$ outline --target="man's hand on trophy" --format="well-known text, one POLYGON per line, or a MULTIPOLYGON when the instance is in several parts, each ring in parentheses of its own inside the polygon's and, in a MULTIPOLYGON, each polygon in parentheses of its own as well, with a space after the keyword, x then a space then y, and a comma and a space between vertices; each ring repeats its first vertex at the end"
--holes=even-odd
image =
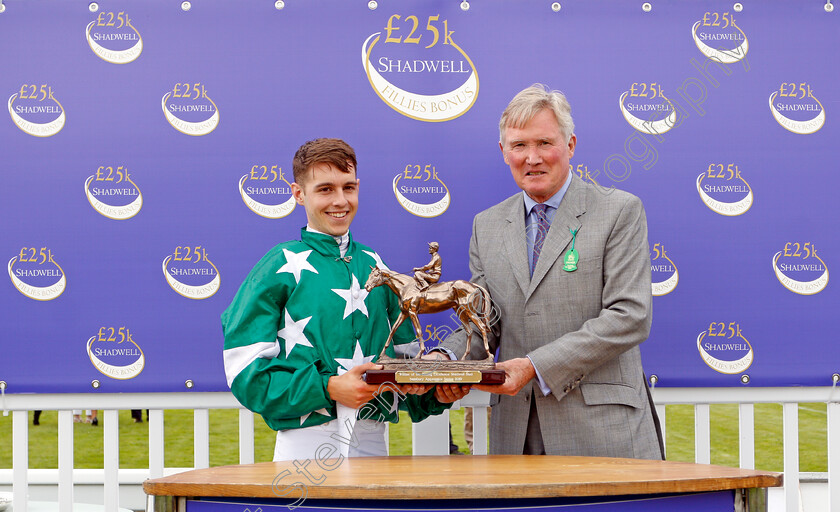
POLYGON ((505 371, 505 380, 503 384, 497 385, 475 385, 476 389, 498 394, 515 395, 531 380, 536 377, 536 371, 530 359, 526 357, 524 358, 518 358, 496 363, 496 369, 501 369, 505 371))
POLYGON ((344 374, 330 377, 327 386, 327 391, 331 399, 341 404, 355 409, 360 407, 374 397, 374 395, 379 389, 379 385, 367 384, 363 379, 363 374, 368 370, 381 370, 384 366, 370 362, 361 365, 355 366, 344 374))

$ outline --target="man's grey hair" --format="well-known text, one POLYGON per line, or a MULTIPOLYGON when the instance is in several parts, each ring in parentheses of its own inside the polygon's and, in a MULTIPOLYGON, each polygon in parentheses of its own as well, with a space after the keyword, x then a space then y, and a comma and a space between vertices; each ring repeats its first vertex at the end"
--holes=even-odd
POLYGON ((518 93, 511 101, 502 114, 499 125, 500 137, 500 143, 505 144, 505 132, 507 127, 520 128, 532 119, 542 110, 547 108, 554 113, 560 128, 568 143, 574 133, 574 124, 571 114, 571 106, 563 93, 556 90, 551 90, 545 85, 536 83, 518 93))

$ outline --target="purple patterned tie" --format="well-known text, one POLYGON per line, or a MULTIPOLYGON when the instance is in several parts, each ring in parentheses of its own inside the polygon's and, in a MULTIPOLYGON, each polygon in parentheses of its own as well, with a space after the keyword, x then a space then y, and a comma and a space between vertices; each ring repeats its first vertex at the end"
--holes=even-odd
POLYGON ((542 203, 534 206, 533 211, 536 215, 537 219, 537 223, 532 225, 532 230, 535 226, 536 229, 532 260, 531 273, 532 275, 535 268, 544 242, 550 226, 546 213, 548 206, 542 203))

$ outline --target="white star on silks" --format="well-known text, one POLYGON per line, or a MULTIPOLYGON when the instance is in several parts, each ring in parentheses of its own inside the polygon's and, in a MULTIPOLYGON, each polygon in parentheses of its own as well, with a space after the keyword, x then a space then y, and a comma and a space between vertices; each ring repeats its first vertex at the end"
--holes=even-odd
POLYGON ((337 374, 342 375, 356 366, 364 364, 372 360, 376 356, 364 356, 360 344, 357 340, 352 359, 342 358, 335 358, 335 360, 341 367, 337 369, 337 374))
POLYGON ((304 334, 304 329, 312 316, 296 321, 291 318, 288 310, 284 310, 285 318, 285 322, 284 327, 276 333, 285 340, 285 352, 287 359, 295 346, 299 345, 313 347, 313 346, 304 334))
POLYGON ((354 311, 358 310, 366 316, 369 316, 368 313, 365 302, 364 302, 369 293, 368 291, 360 287, 358 280, 355 275, 352 275, 352 281, 349 289, 331 289, 338 295, 347 302, 346 303, 343 315, 343 319, 346 319, 354 311))
POLYGON ((288 272, 294 275, 296 283, 299 283, 301 274, 304 269, 318 274, 318 272, 307 260, 308 257, 312 250, 304 251, 300 253, 294 253, 284 248, 283 250, 284 256, 287 261, 276 273, 288 272))
POLYGON ((377 253, 369 251, 364 250, 363 252, 364 252, 373 258, 376 262, 376 267, 377 267, 384 270, 390 270, 387 265, 383 262, 381 258, 377 253))
POLYGON ((312 411, 300 417, 300 425, 302 426, 306 420, 311 414, 315 413, 320 415, 329 416, 330 416, 330 413, 324 408, 314 411, 312 411))

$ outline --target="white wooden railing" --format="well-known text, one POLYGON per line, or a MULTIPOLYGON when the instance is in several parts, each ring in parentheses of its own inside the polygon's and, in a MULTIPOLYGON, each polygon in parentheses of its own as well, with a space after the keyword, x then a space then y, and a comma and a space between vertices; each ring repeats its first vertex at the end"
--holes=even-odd
MULTIPOLYGON (((254 415, 240 406, 229 392, 186 392, 181 393, 117 394, 64 394, 4 395, 0 407, 4 414, 11 412, 13 428, 13 469, 0 469, 0 489, 11 486, 14 511, 26 511, 31 487, 45 485, 57 487, 57 500, 60 512, 71 512, 75 490, 81 485, 96 485, 105 510, 116 511, 120 506, 140 510, 146 506, 140 487, 144 479, 159 477, 189 468, 164 468, 163 410, 194 409, 194 468, 209 467, 209 409, 239 409, 239 463, 254 463, 254 415), (118 410, 149 409, 149 469, 119 469, 118 410), (28 469, 28 413, 32 410, 58 410, 58 470, 28 469), (73 468, 73 409, 98 409, 103 430, 104 456, 103 469, 82 470, 73 468)), ((840 402, 840 391, 835 395, 832 387, 748 388, 659 388, 652 392, 664 428, 667 404, 693 404, 695 412, 695 463, 709 463, 711 459, 711 441, 710 404, 739 403, 739 438, 740 467, 754 469, 754 403, 782 403, 783 409, 784 489, 776 493, 775 507, 771 501, 770 511, 799 512, 802 508, 800 481, 816 482, 822 486, 819 510, 840 510, 840 402), (798 403, 827 402, 828 469, 826 473, 799 474, 798 403)), ((419 455, 448 453, 448 413, 413 426, 412 452, 419 455)), ((486 414, 474 413, 475 429, 474 445, 476 454, 482 454, 486 445, 486 414)), ((487 393, 474 392, 460 402, 462 406, 487 407, 487 393)))

